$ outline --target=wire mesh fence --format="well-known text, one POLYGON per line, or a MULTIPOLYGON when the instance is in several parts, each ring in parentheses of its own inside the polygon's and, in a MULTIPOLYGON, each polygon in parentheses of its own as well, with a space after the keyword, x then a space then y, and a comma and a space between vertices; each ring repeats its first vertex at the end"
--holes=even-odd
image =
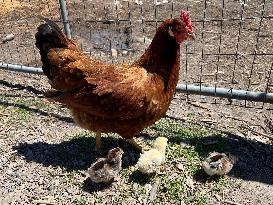
MULTIPOLYGON (((195 33, 197 37, 194 42, 186 42, 181 45, 181 70, 179 83, 201 86, 209 86, 213 88, 222 88, 244 90, 248 91, 273 92, 273 79, 272 75, 273 63, 273 1, 269 0, 222 0, 218 1, 210 0, 185 0, 181 1, 155 0, 142 1, 138 0, 113 0, 109 1, 97 0, 67 0, 68 22, 70 26, 72 37, 78 42, 85 53, 93 57, 110 63, 125 62, 131 62, 139 57, 152 40, 158 26, 163 20, 179 14, 180 9, 186 9, 190 11, 195 33)), ((49 0, 38 1, 30 0, 1 0, 0 5, 3 9, 0 13, 2 26, 0 30, 1 37, 12 33, 16 36, 14 40, 0 45, 0 62, 36 67, 41 66, 39 56, 34 44, 34 35, 40 22, 36 15, 42 15, 48 17, 61 24, 60 6, 57 1, 49 0)), ((189 95, 187 99, 220 103, 232 103, 229 101, 212 97, 196 96, 189 95)), ((250 102, 246 101, 232 101, 245 106, 264 107, 264 103, 250 102)))

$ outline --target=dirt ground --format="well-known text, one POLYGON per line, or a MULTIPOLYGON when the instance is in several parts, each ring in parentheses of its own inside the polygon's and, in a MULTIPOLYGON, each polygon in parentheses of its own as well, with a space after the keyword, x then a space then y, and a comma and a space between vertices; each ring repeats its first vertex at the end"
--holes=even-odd
MULTIPOLYGON (((244 20, 240 25, 241 1, 225 0, 223 18, 236 20, 203 22, 205 1, 174 1, 173 10, 171 1, 155 6, 152 1, 145 1, 143 5, 130 1, 80 1, 68 1, 69 15, 73 37, 82 45, 83 50, 96 58, 109 62, 129 62, 138 57, 148 45, 154 34, 156 26, 159 22, 171 14, 176 15, 181 8, 188 8, 191 12, 195 32, 197 36, 196 41, 181 45, 181 72, 180 83, 185 83, 209 85, 272 92, 272 78, 271 74, 273 58, 273 49, 273 18, 266 18, 261 22, 259 17, 263 8, 262 1, 247 0, 243 16, 244 20), (111 48, 117 49, 117 57, 111 56, 111 48), (254 52, 265 55, 252 56, 254 52), (109 21, 109 19, 120 19, 120 21, 109 21), (236 47, 240 33, 238 49, 236 47), (257 42, 257 31, 260 37, 257 42), (238 53, 238 57, 230 54, 238 53), (218 55, 220 52, 227 55, 218 55), (145 22, 140 21, 144 17, 145 22)), ((98 196, 110 197, 115 195, 114 188, 108 191, 92 190, 85 187, 84 177, 76 174, 78 186, 71 187, 67 185, 72 172, 63 171, 70 168, 63 164, 58 157, 50 164, 46 164, 53 151, 57 155, 69 148, 78 147, 77 143, 70 142, 70 137, 84 131, 73 124, 67 110, 59 105, 46 103, 46 107, 40 102, 46 102, 41 93, 49 88, 44 76, 32 75, 0 70, 0 104, 7 110, 0 114, 1 119, 0 134, 1 168, 0 203, 9 202, 13 204, 30 204, 42 197, 56 195, 58 191, 58 204, 71 204, 72 197, 83 195, 88 198, 89 203, 95 202, 98 196), (15 124, 17 120, 5 115, 20 107, 34 114, 29 122, 29 116, 25 116, 15 124), (33 102, 33 106, 23 106, 25 101, 33 102), (35 147, 23 147, 25 143, 33 145, 35 147), (38 189, 29 189, 30 185, 38 189)), ((273 155, 272 142, 273 138, 272 105, 267 104, 214 98, 201 96, 189 96, 177 93, 168 112, 167 117, 177 120, 182 126, 199 125, 211 130, 218 130, 226 134, 226 145, 225 152, 231 152, 240 158, 229 177, 240 182, 240 186, 225 191, 225 202, 220 202, 215 199, 210 199, 211 204, 273 204, 273 155)), ((0 29, 1 38, 13 32, 15 39, 0 46, 0 62, 37 66, 41 66, 38 54, 34 44, 34 35, 40 22, 35 16, 40 13, 59 22, 58 5, 53 1, 9 1, 5 0, 1 2, 0 21, 3 25, 0 29)), ((206 1, 206 19, 222 19, 222 2, 206 1)), ((272 16, 273 1, 266 1, 263 16, 272 16)), ((122 203, 133 203, 130 197, 122 203)), ((77 163, 86 163, 85 158, 77 163)), ((93 139, 88 139, 87 143, 93 143, 93 139)), ((135 204, 143 203, 136 200, 135 204)))

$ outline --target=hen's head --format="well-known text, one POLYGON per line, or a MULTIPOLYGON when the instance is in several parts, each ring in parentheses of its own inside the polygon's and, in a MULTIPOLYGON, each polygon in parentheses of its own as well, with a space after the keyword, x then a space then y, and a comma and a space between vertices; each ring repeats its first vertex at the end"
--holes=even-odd
POLYGON ((189 12, 187 11, 183 11, 182 9, 180 16, 177 17, 170 20, 169 23, 168 30, 169 28, 169 34, 174 37, 177 43, 180 43, 188 39, 194 40, 195 38, 192 27, 192 23, 190 19, 189 12))

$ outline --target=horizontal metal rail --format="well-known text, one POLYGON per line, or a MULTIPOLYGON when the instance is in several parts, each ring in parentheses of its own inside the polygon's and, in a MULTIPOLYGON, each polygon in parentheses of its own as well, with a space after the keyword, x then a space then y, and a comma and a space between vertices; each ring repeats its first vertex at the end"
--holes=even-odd
POLYGON ((273 103, 273 93, 257 92, 252 91, 240 90, 229 88, 231 89, 224 88, 210 87, 197 85, 187 84, 178 84, 175 91, 183 93, 200 95, 218 97, 226 98, 231 99, 245 100, 252 101, 260 102, 273 103))
MULTIPOLYGON (((196 23, 208 22, 212 22, 229 21, 233 21, 250 20, 256 20, 261 18, 259 17, 246 17, 241 19, 239 18, 227 18, 219 19, 209 18, 198 20, 200 19, 192 19, 191 22, 193 23, 198 22, 196 23)), ((133 20, 129 19, 100 19, 102 20, 96 19, 86 19, 85 22, 94 23, 112 24, 119 22, 129 22, 133 20)), ((165 20, 161 20, 147 19, 148 20, 143 20, 144 23, 154 23, 158 22, 160 23, 164 21, 165 20)), ((273 16, 265 16, 262 18, 267 19, 273 19, 273 16)), ((142 20, 136 20, 136 22, 142 22, 142 20)), ((73 22, 73 20, 69 21, 72 22, 73 22)))
MULTIPOLYGON (((234 53, 203 53, 204 56, 236 56, 240 57, 251 56, 273 56, 273 53, 236 53, 238 54, 234 53)), ((139 51, 144 51, 140 49, 118 48, 116 48, 116 50, 121 51, 125 50, 126 51, 136 52, 139 51)), ((103 48, 95 48, 98 50, 106 52, 111 52, 111 49, 103 48)), ((187 55, 198 55, 201 53, 189 52, 185 52, 182 54, 187 55)), ((84 51, 84 53, 88 54, 91 52, 89 51, 84 51)))
POLYGON ((43 74, 43 72, 42 68, 32 67, 25 66, 21 65, 10 64, 4 63, 0 63, 0 67, 1 69, 15 71, 27 73, 42 74, 43 74))
MULTIPOLYGON (((224 88, 210 87, 197 85, 187 84, 178 84, 176 88, 176 91, 181 93, 192 94, 208 96, 218 97, 232 99, 244 100, 260 102, 273 103, 273 93, 259 92, 250 91, 233 89, 231 88, 224 88)), ((32 67, 30 67, 19 65, 0 63, 0 68, 13 71, 28 73, 43 74, 42 68, 32 67)))

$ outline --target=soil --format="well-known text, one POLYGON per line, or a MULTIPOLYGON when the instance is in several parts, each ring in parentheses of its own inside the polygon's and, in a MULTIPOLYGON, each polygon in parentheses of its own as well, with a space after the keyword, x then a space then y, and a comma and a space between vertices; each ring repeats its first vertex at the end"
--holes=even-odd
MULTIPOLYGON (((162 20, 173 15, 177 15, 179 10, 187 8, 191 13, 197 40, 181 45, 181 70, 180 83, 196 84, 200 82, 204 85, 249 90, 272 92, 273 32, 272 1, 265 1, 263 16, 272 18, 260 18, 263 8, 262 1, 246 1, 242 24, 240 21, 240 15, 243 1, 231 0, 224 1, 224 13, 220 1, 196 1, 174 1, 173 7, 171 2, 156 5, 151 1, 145 1, 143 5, 138 4, 130 0, 108 2, 99 0, 89 1, 75 1, 68 1, 68 11, 73 37, 82 45, 82 49, 95 58, 111 63, 122 62, 130 62, 137 58, 145 49, 154 35, 156 27, 162 20), (117 49, 117 56, 111 56, 111 49, 117 49), (209 21, 203 22, 204 12, 205 5, 206 9, 205 17, 209 21), (229 20, 217 21, 223 17, 229 20), (254 57, 254 52, 261 54, 254 57), (237 37, 240 32, 239 44, 237 37), (145 21, 141 21, 142 15, 145 21)), ((0 204, 5 202, 13 204, 32 204, 34 200, 60 193, 56 199, 58 204, 69 204, 77 196, 86 195, 91 205, 97 195, 106 194, 108 198, 115 191, 103 192, 97 190, 92 194, 87 194, 77 186, 73 187, 66 186, 62 176, 67 174, 65 170, 74 168, 80 165, 71 165, 67 167, 62 164, 61 157, 54 159, 54 163, 46 164, 51 152, 62 155, 62 151, 78 145, 69 141, 69 137, 83 131, 72 122, 68 111, 63 107, 57 104, 49 104, 47 108, 40 109, 29 107, 25 107, 35 114, 31 121, 10 121, 5 113, 0 113, 1 119, 8 118, 0 127, 0 148, 1 154, 0 163, 1 167, 0 204), (37 145, 35 153, 29 152, 24 143, 37 145), (28 189, 33 185, 38 189, 28 189), (31 160, 35 154, 37 160, 31 160), (22 155, 15 155, 21 151, 22 155)), ((227 191, 226 204, 273 204, 273 186, 272 141, 273 137, 272 110, 272 105, 261 103, 222 99, 210 97, 186 95, 177 93, 167 114, 168 117, 178 120, 182 124, 198 124, 208 128, 219 130, 235 138, 229 141, 226 151, 234 151, 240 159, 238 165, 230 177, 236 178, 241 181, 241 186, 227 191)), ((41 15, 49 17, 61 24, 57 4, 52 0, 34 1, 25 0, 9 2, 5 0, 1 2, 0 21, 3 25, 0 29, 0 38, 13 32, 15 39, 0 45, 0 62, 33 66, 41 66, 37 50, 34 44, 34 37, 37 26, 41 23, 36 15, 41 15)), ((43 99, 42 92, 50 88, 44 76, 0 70, 1 97, 0 105, 6 105, 8 110, 20 107, 21 103, 15 103, 14 99, 18 100, 22 99, 31 101, 37 99, 43 99)), ((77 176, 78 182, 84 185, 83 176, 77 176)), ((87 139, 88 143, 93 143, 93 139, 87 139)), ((211 199, 213 205, 218 202, 211 199)), ((128 204, 133 199, 128 198, 128 204)))

